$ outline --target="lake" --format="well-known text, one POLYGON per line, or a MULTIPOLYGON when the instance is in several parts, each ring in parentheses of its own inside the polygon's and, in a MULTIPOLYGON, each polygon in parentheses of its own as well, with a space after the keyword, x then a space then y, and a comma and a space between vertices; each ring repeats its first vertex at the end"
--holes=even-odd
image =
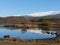
POLYGON ((28 30, 16 29, 10 28, 0 27, 0 38, 4 38, 5 35, 10 35, 11 37, 23 39, 42 39, 49 38, 53 38, 57 36, 55 34, 51 35, 53 34, 43 34, 41 31, 41 29, 37 30, 39 29, 28 29, 28 30))

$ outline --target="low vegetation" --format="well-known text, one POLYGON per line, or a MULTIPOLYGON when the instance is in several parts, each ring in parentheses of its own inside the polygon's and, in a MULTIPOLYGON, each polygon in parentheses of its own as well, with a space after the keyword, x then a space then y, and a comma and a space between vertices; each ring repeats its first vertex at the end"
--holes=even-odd
POLYGON ((34 40, 22 40, 18 41, 18 39, 14 40, 8 40, 10 39, 6 40, 0 41, 0 45, 59 45, 60 43, 60 38, 53 38, 51 39, 46 39, 34 40))

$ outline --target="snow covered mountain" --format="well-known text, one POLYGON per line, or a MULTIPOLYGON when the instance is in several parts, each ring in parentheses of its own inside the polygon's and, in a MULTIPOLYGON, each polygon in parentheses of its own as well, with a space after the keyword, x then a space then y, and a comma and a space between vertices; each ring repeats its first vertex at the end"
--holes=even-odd
POLYGON ((38 17, 41 16, 39 17, 44 16, 52 16, 56 15, 56 16, 60 14, 60 11, 49 11, 47 12, 40 12, 36 13, 28 14, 28 16, 37 17, 38 17))

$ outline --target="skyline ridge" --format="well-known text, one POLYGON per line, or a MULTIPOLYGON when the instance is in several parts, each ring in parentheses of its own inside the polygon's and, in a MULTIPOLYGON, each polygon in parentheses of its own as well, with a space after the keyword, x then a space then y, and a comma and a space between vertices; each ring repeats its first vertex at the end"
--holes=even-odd
MULTIPOLYGON (((41 16, 45 16, 57 14, 60 14, 60 11, 44 11, 42 12, 38 12, 27 14, 16 15, 12 15, 13 16, 29 16, 36 17, 41 16)), ((0 16, 1 17, 9 17, 10 15, 8 16, 0 16)))

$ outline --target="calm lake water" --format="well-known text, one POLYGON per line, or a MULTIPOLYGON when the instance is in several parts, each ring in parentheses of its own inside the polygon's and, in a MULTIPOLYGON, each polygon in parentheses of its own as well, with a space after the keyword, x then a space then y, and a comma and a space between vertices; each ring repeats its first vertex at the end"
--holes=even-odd
POLYGON ((2 38, 6 35, 10 35, 12 37, 23 39, 43 39, 48 38, 52 38, 56 37, 55 33, 54 35, 48 34, 43 34, 41 31, 41 30, 34 29, 30 30, 24 30, 26 31, 19 29, 14 29, 2 27, 0 27, 0 38, 2 38))

